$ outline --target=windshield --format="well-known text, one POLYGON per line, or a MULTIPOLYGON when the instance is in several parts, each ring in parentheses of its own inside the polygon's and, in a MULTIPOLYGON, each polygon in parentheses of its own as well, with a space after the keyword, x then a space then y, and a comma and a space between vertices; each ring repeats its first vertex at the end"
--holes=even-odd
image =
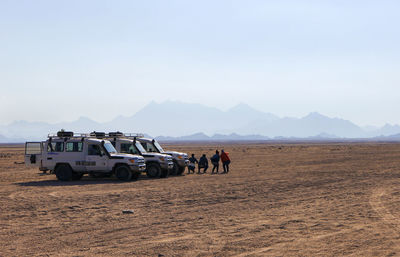
POLYGON ((104 147, 108 153, 112 154, 116 154, 117 152, 117 151, 114 147, 110 142, 108 142, 104 144, 104 147))
POLYGON ((154 145, 158 150, 160 153, 163 153, 164 151, 162 147, 160 145, 155 139, 154 141, 154 145))
POLYGON ((137 141, 135 144, 136 148, 142 153, 146 153, 146 151, 140 143, 140 142, 137 141))

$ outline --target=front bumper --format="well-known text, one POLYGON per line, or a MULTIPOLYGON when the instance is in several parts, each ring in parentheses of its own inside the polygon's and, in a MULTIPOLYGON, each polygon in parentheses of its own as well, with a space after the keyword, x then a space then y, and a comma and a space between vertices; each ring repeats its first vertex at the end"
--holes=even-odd
POLYGON ((172 162, 167 162, 169 163, 164 163, 160 165, 163 170, 172 170, 174 166, 174 163, 172 162))
POLYGON ((146 164, 141 164, 137 165, 134 165, 130 166, 131 170, 137 172, 144 172, 146 169, 146 164))
POLYGON ((189 160, 187 159, 175 159, 177 164, 179 165, 177 166, 184 167, 188 166, 189 162, 189 160))

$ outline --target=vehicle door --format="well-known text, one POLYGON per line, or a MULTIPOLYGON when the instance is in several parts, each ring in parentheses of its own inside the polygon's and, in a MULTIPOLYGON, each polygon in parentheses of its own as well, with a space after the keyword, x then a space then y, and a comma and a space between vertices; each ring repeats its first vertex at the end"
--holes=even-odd
POLYGON ((85 165, 86 161, 85 159, 85 155, 83 151, 83 143, 80 139, 79 141, 73 140, 75 141, 70 141, 66 142, 65 147, 65 155, 68 160, 70 160, 69 162, 74 171, 78 172, 82 172, 86 171, 86 167, 85 165), (84 161, 81 161, 83 157, 84 161))
POLYGON ((107 171, 108 161, 108 157, 102 147, 98 144, 88 144, 87 148, 87 152, 85 165, 87 171, 107 171))
POLYGON ((40 167, 42 162, 42 142, 26 142, 25 147, 25 158, 24 156, 25 165, 28 167, 40 167))
POLYGON ((62 140, 52 140, 54 141, 49 141, 44 144, 43 151, 45 151, 42 156, 43 156, 43 166, 47 168, 52 170, 58 162, 66 162, 70 161, 64 157, 66 157, 63 152, 64 152, 64 141, 62 140))

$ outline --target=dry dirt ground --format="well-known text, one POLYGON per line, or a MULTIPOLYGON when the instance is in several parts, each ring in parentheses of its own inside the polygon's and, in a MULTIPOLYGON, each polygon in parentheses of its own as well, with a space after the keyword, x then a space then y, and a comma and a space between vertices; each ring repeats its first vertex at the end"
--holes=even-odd
MULTIPOLYGON (((94 179, 86 177, 79 182, 58 182, 54 175, 41 175, 37 169, 28 169, 18 163, 23 161, 23 147, 1 147, 0 152, 0 256, 343 256, 400 256, 400 144, 228 144, 223 146, 232 158, 231 171, 228 175, 188 175, 163 179, 141 179, 134 182, 122 183, 114 179, 94 179), (122 214, 125 209, 135 210, 133 214, 122 214)), ((199 155, 205 152, 209 157, 217 147, 221 149, 222 145, 192 145, 186 144, 165 147, 199 155)))

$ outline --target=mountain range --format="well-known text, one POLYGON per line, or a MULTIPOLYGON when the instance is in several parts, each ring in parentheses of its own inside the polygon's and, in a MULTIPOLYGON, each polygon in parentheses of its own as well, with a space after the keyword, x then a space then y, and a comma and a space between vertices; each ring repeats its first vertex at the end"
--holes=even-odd
POLYGON ((44 122, 15 121, 10 124, 0 126, 0 142, 22 142, 26 140, 42 140, 47 137, 47 133, 53 133, 61 129, 69 130, 77 132, 104 131, 143 132, 163 140, 249 140, 264 140, 290 138, 324 139, 347 138, 392 138, 397 138, 400 133, 400 126, 387 124, 382 127, 361 127, 347 120, 329 117, 313 112, 301 118, 279 117, 273 114, 259 111, 246 104, 240 104, 226 111, 215 108, 193 103, 184 103, 176 101, 168 101, 161 103, 151 102, 130 117, 120 116, 108 122, 100 123, 85 117, 81 117, 75 121, 52 124, 44 122))

